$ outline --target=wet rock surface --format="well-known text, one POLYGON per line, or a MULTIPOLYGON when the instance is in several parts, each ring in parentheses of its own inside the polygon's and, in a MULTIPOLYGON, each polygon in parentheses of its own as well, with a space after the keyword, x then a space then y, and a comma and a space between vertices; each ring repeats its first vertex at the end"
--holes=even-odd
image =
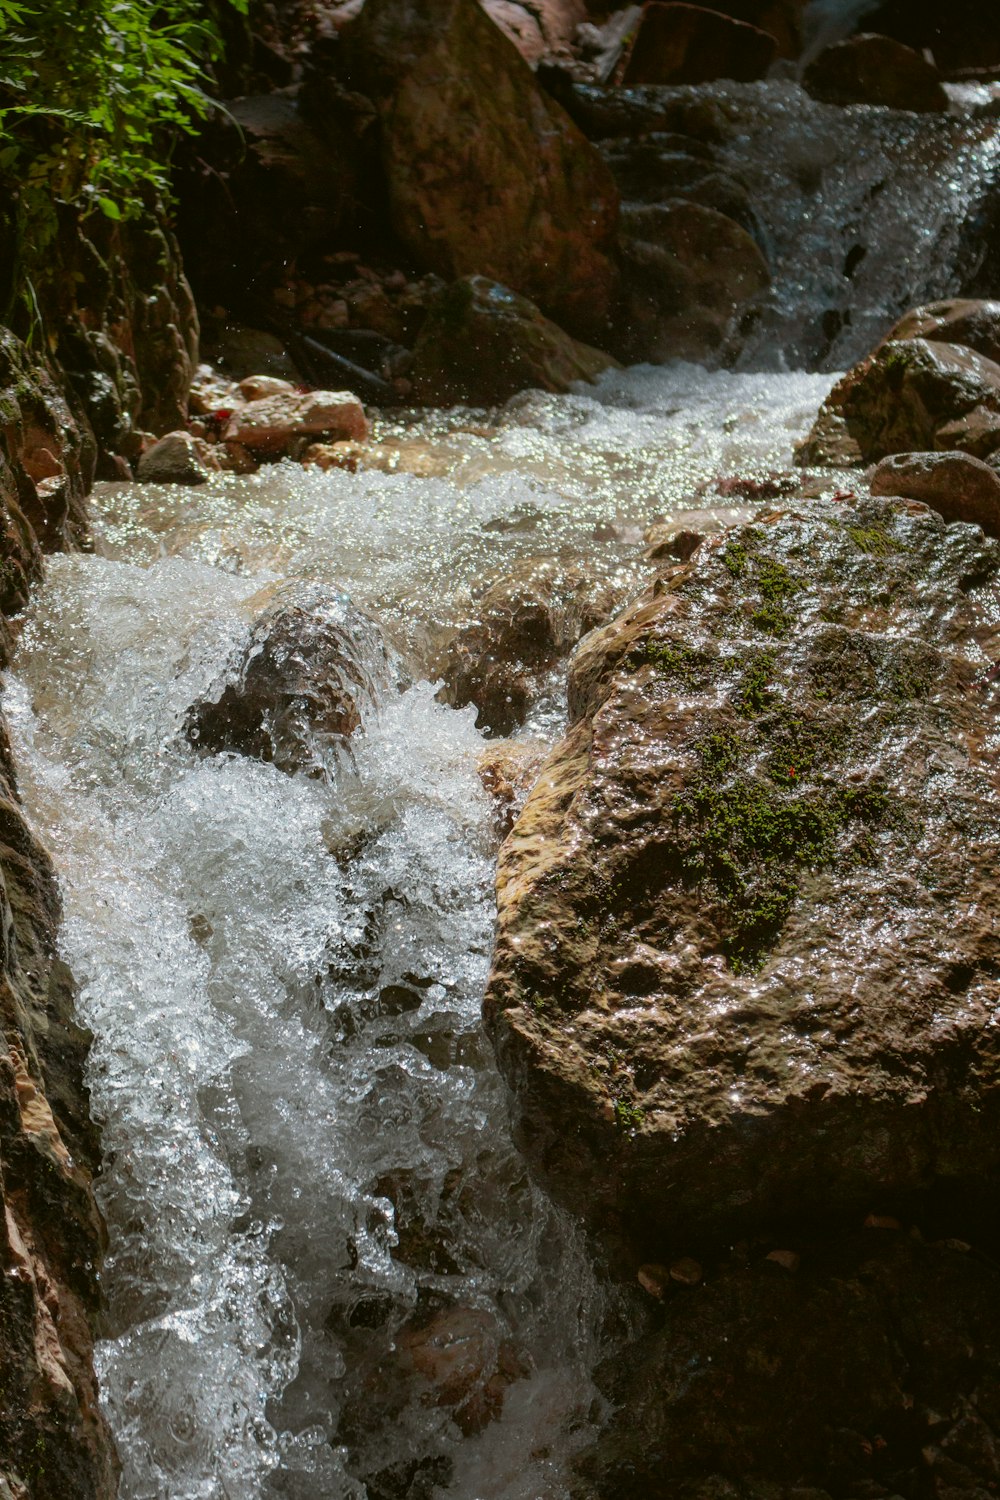
POLYGON ((896 453, 924 450, 960 450, 984 459, 1000 446, 1000 365, 967 347, 920 338, 888 341, 846 375, 831 392, 806 443, 796 453, 802 463, 872 462, 896 453))
POLYGON ((255 596, 262 608, 245 641, 226 665, 210 695, 194 706, 185 721, 186 736, 206 753, 233 752, 273 763, 288 775, 303 770, 316 775, 324 775, 323 745, 335 756, 362 724, 364 712, 372 709, 379 692, 400 679, 400 665, 376 622, 355 607, 348 598, 318 585, 288 584, 255 596))
POLYGON ((74 987, 71 975, 55 956, 60 904, 51 862, 31 832, 19 804, 5 727, 0 726, 0 1096, 0 1187, 5 1217, 0 1225, 0 1355, 0 1483, 9 1495, 37 1500, 109 1500, 116 1490, 116 1462, 111 1435, 99 1406, 92 1360, 93 1328, 101 1301, 98 1277, 104 1243, 104 1229, 93 1197, 92 1178, 99 1166, 99 1141, 88 1115, 88 1095, 82 1078, 90 1038, 74 1021, 74 987))
POLYGON ((415 399, 433 404, 464 403, 487 405, 501 403, 528 387, 557 393, 568 391, 574 382, 591 380, 614 363, 609 355, 573 339, 540 313, 535 305, 504 287, 483 277, 470 277, 452 284, 431 306, 416 344, 410 374, 415 399))
POLYGON ((905 314, 887 334, 885 342, 917 338, 969 348, 996 363, 1000 363, 1000 302, 958 298, 944 300, 913 309, 905 314))
POLYGON ((551 1191, 605 1237, 622 1237, 641 1259, 663 1261, 664 1251, 782 1221, 861 1211, 873 1189, 898 1195, 940 1183, 995 1183, 1000 1161, 996 1145, 996 930, 984 903, 998 846, 996 700, 987 669, 1000 653, 996 621, 1000 551, 975 528, 953 527, 914 501, 828 502, 730 532, 579 647, 570 670, 571 729, 552 755, 500 856, 498 938, 484 1013, 513 1096, 518 1139, 551 1191))
POLYGON ((824 102, 843 105, 861 103, 920 112, 940 112, 948 109, 948 100, 937 70, 921 53, 890 38, 865 32, 826 49, 805 69, 802 85, 812 97, 824 102))

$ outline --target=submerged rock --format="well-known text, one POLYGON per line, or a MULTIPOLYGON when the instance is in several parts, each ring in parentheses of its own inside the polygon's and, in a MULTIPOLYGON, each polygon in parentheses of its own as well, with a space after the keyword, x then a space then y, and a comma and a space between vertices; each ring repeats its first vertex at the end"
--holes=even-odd
POLYGON ((916 112, 942 112, 947 110, 949 102, 937 69, 921 53, 891 38, 871 33, 862 33, 824 49, 805 70, 802 80, 803 87, 815 99, 834 105, 869 104, 916 112))
POLYGON ((991 899, 1000 847, 1000 749, 986 729, 1000 704, 983 668, 1000 657, 1000 545, 911 501, 816 504, 729 532, 579 647, 570 670, 570 731, 551 756, 500 856, 497 943, 484 1014, 513 1097, 519 1141, 552 1192, 600 1233, 622 1234, 642 1261, 767 1224, 864 1212, 874 1190, 896 1195, 938 1183, 995 1185, 1000 1175, 1000 1041, 993 1026, 1000 947, 991 899))
POLYGON ((450 279, 481 273, 535 300, 544 312, 578 335, 592 338, 606 328, 613 307, 617 278, 613 257, 618 205, 614 182, 598 154, 556 102, 540 90, 527 64, 474 0, 370 0, 345 38, 352 76, 379 104, 392 227, 418 262, 450 279))
POLYGON ((491 581, 478 600, 477 618, 458 632, 449 645, 441 668, 443 701, 460 708, 472 702, 478 710, 477 726, 495 735, 508 735, 522 724, 541 689, 543 679, 588 631, 608 620, 621 602, 622 590, 606 578, 548 559, 528 559, 509 572, 491 581))
POLYGON ((886 342, 852 370, 834 388, 820 412, 810 436, 796 453, 798 463, 837 464, 854 461, 872 462, 900 452, 960 450, 984 458, 1000 446, 1000 365, 967 347, 918 338, 886 342))
POLYGON ((364 711, 373 705, 379 692, 400 678, 400 665, 377 623, 341 595, 318 584, 292 584, 264 591, 256 600, 263 607, 244 643, 225 666, 211 692, 191 709, 184 724, 188 738, 206 752, 232 751, 272 763, 288 774, 304 770, 322 776, 329 752, 346 743, 361 724, 364 711))
POLYGON ((608 355, 575 340, 541 314, 535 304, 485 277, 475 276, 458 281, 441 293, 431 306, 415 347, 410 375, 416 400, 433 404, 466 403, 486 406, 501 403, 528 387, 553 392, 567 392, 576 381, 591 380, 616 362, 608 355))
POLYGON ((709 8, 685 3, 661 3, 647 3, 622 79, 624 86, 698 84, 728 77, 745 83, 763 78, 778 54, 778 45, 774 35, 709 8))
POLYGON ((924 502, 942 515, 947 522, 960 521, 978 525, 989 535, 1000 538, 1000 473, 989 465, 964 452, 948 453, 909 453, 886 458, 876 468, 869 482, 872 495, 902 496, 924 502))

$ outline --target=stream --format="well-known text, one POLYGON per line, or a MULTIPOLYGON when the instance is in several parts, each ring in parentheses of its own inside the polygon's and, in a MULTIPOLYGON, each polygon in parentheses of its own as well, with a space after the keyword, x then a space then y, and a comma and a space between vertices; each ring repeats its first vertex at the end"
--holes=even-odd
MULTIPOLYGON (((476 766, 484 745, 473 710, 444 707, 433 682, 443 642, 475 613, 475 588, 525 557, 580 563, 630 594, 650 578, 642 537, 651 522, 711 501, 714 478, 786 469, 840 367, 886 329, 902 304, 953 291, 956 224, 992 171, 995 142, 978 116, 928 121, 871 110, 813 112, 778 192, 763 190, 770 141, 790 131, 789 84, 780 84, 728 149, 754 168, 780 278, 737 372, 682 365, 608 373, 599 385, 564 397, 524 394, 497 413, 459 411, 382 418, 375 428, 388 471, 320 472, 285 462, 195 488, 100 485, 94 497, 96 555, 53 557, 29 615, 5 696, 26 805, 59 868, 66 910, 62 952, 79 982, 81 1019, 94 1031, 89 1080, 106 1156, 98 1194, 111 1232, 98 1372, 123 1463, 123 1500, 565 1500, 574 1457, 594 1439, 604 1415, 594 1367, 626 1345, 642 1305, 595 1276, 581 1234, 532 1182, 509 1139, 505 1095, 478 1018, 490 957, 497 833, 476 766), (413 679, 368 705, 350 752, 325 758, 325 776, 292 775, 237 754, 203 754, 183 731, 190 706, 211 690, 269 589, 285 579, 323 582, 377 617, 413 679), (843 276, 843 243, 874 237, 864 274, 843 276), (871 225, 859 221, 865 198, 879 205, 871 225), (875 239, 895 266, 888 286, 875 239), (802 204, 811 193, 823 206, 811 221, 802 204)), ((551 744, 562 725, 557 681, 521 734, 551 744)), ((704 90, 717 109, 737 110, 733 89, 704 90)))

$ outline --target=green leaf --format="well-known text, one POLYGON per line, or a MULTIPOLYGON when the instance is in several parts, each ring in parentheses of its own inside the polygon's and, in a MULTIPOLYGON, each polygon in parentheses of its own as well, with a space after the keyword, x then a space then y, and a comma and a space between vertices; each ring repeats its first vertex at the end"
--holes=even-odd
POLYGON ((103 196, 98 198, 98 206, 107 218, 117 221, 122 219, 121 208, 110 198, 103 196))

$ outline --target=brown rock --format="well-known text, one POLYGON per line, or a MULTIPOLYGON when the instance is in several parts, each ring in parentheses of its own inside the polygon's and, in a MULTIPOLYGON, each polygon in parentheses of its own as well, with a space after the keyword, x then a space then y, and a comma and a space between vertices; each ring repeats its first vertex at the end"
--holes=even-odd
POLYGON ((55 957, 60 899, 50 860, 33 835, 17 799, 5 726, 0 722, 0 1021, 0 1266, 0 1365, 3 1371, 3 1399, 0 1403, 0 1490, 38 1500, 110 1500, 116 1491, 117 1465, 112 1438, 100 1408, 92 1358, 94 1328, 101 1302, 99 1276, 105 1237, 91 1184, 100 1162, 99 1139, 88 1117, 88 1095, 83 1081, 89 1038, 74 1020, 72 976, 55 957))
POLYGON ((682 84, 698 84, 725 77, 747 82, 764 77, 779 51, 775 38, 767 32, 702 6, 652 1, 646 5, 622 78, 624 86, 682 84))
POLYGON ((251 402, 277 396, 293 397, 298 393, 295 386, 289 381, 270 374, 253 374, 238 381, 238 392, 244 402, 251 402))
POLYGON ((948 97, 941 83, 938 71, 921 53, 891 38, 871 33, 863 33, 825 48, 804 71, 802 83, 807 93, 823 102, 842 105, 869 104, 916 112, 945 112, 949 106, 948 97))
POLYGON ((798 463, 838 463, 855 448, 862 461, 871 462, 895 453, 959 449, 983 458, 1000 445, 1000 366, 968 348, 916 338, 885 343, 842 378, 826 400, 808 440, 795 453, 798 463))
POLYGON ((225 443, 236 443, 256 454, 280 455, 288 452, 297 441, 322 437, 339 440, 362 440, 368 436, 369 426, 361 402, 350 392, 313 391, 307 394, 279 394, 251 401, 233 411, 223 435, 225 443))
POLYGON ((671 1280, 685 1286, 692 1287, 700 1284, 703 1278, 703 1268, 699 1262, 690 1257, 684 1257, 672 1263, 669 1272, 671 1280))
POLYGON ((637 1278, 639 1285, 651 1296, 662 1301, 669 1286, 671 1278, 671 1271, 669 1267, 656 1263, 648 1263, 639 1267, 637 1278))
POLYGON ((900 454, 884 459, 876 468, 869 482, 872 495, 897 495, 921 501, 940 513, 948 522, 959 521, 978 525, 991 536, 1000 536, 1000 472, 965 452, 900 454))
POLYGON ((348 48, 352 74, 380 106, 384 160, 394 229, 417 260, 450 280, 474 274, 485 275, 527 296, 572 333, 591 338, 605 329, 613 307, 617 277, 613 260, 618 200, 613 180, 597 153, 559 106, 542 91, 514 47, 473 0, 369 0, 350 33, 348 48))
POLYGON ((608 619, 622 599, 618 588, 608 580, 550 559, 526 559, 490 583, 477 600, 477 617, 456 634, 449 646, 439 672, 444 681, 440 697, 457 708, 473 702, 479 711, 476 725, 496 735, 507 735, 522 724, 539 691, 542 677, 566 656, 586 632, 608 619))
POLYGON ((498 405, 528 387, 564 393, 577 381, 593 381, 600 372, 617 364, 611 356, 577 341, 543 316, 532 302, 485 278, 477 275, 452 284, 431 305, 416 344, 410 375, 416 400, 431 404, 469 403, 479 405, 498 405))
POLYGON ((950 299, 921 306, 906 313, 886 336, 885 342, 918 338, 970 348, 995 363, 1000 363, 1000 302, 968 299, 950 299))
POLYGON ((244 643, 226 664, 209 693, 191 708, 184 727, 189 739, 208 753, 232 751, 272 763, 289 774, 304 770, 315 776, 324 775, 327 763, 361 726, 364 710, 374 702, 379 692, 399 680, 400 666, 376 622, 356 608, 348 598, 322 586, 298 583, 265 589, 250 602, 260 609, 244 643))
POLYGON ((801 1258, 798 1253, 790 1250, 777 1249, 768 1253, 765 1259, 769 1262, 773 1263, 792 1273, 796 1272, 800 1268, 801 1258))
POLYGON ((500 855, 497 944, 483 1012, 512 1095, 519 1141, 552 1193, 600 1232, 624 1233, 640 1260, 666 1247, 845 1213, 862 1215, 873 1198, 971 1177, 992 1193, 1000 1176, 1000 1041, 990 1025, 1000 947, 989 899, 1000 849, 1000 748, 984 732, 981 661, 1000 659, 1000 547, 973 528, 954 528, 914 501, 823 502, 734 531, 577 648, 569 677, 570 731, 552 755, 500 855))

